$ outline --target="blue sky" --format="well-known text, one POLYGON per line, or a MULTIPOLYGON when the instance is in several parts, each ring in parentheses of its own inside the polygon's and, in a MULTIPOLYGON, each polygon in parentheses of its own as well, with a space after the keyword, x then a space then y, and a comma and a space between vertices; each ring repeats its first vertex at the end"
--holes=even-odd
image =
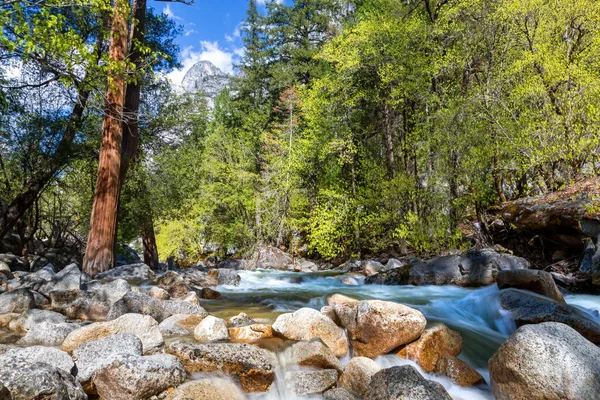
MULTIPOLYGON (((234 65, 243 53, 243 44, 240 38, 240 30, 242 23, 245 18, 248 0, 196 0, 194 4, 188 5, 178 3, 150 2, 157 12, 162 12, 183 27, 183 33, 177 40, 181 50, 180 59, 183 65, 183 69, 169 73, 169 78, 175 83, 180 83, 187 70, 198 61, 208 60, 225 72, 234 73, 234 65)), ((260 9, 264 12, 264 0, 258 1, 260 9)))

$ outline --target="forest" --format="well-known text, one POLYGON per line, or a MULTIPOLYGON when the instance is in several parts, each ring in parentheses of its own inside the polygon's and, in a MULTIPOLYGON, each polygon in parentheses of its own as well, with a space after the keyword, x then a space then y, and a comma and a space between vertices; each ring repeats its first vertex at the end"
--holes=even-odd
MULTIPOLYGON (((182 27, 140 0, 133 12, 127 2, 41 0, 0 2, 1 37, 0 236, 10 236, 21 253, 35 252, 36 241, 46 241, 52 247, 70 246, 83 253, 89 241, 102 240, 109 254, 130 243, 146 247, 146 263, 153 265, 170 257, 182 265, 192 265, 206 255, 245 257, 263 243, 324 260, 341 260, 394 248, 421 253, 468 246, 463 239, 475 222, 485 223, 485 210, 511 200, 551 193, 581 179, 597 176, 600 168, 600 28, 600 4, 592 0, 561 1, 557 0, 405 0, 323 0, 297 1, 290 5, 268 2, 263 12, 250 0, 242 33, 245 52, 231 85, 219 95, 214 108, 208 107, 201 94, 182 93, 165 79, 165 73, 179 66, 176 38, 182 27), (97 172, 110 125, 122 125, 122 142, 107 162, 120 164, 110 183, 97 172), (112 51, 110 40, 118 23, 129 38, 120 57, 112 51), (110 110, 117 87, 126 97, 120 109, 110 110), (94 200, 108 190, 103 203, 94 208, 94 200)), ((103 271, 116 262, 114 254, 97 261, 103 271)))

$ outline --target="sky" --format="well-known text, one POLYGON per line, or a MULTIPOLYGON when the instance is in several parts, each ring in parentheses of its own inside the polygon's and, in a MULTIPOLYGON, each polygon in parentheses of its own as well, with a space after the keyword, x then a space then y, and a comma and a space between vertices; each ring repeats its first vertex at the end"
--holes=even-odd
MULTIPOLYGON (((224 72, 234 75, 234 64, 238 62, 244 51, 243 44, 240 37, 240 29, 245 18, 248 0, 196 0, 191 6, 182 3, 153 1, 149 3, 157 12, 161 12, 183 27, 182 35, 176 39, 180 47, 180 61, 184 68, 172 72, 168 75, 173 83, 179 84, 189 68, 199 61, 208 60, 224 72)), ((257 1, 260 11, 265 12, 264 0, 257 1)))

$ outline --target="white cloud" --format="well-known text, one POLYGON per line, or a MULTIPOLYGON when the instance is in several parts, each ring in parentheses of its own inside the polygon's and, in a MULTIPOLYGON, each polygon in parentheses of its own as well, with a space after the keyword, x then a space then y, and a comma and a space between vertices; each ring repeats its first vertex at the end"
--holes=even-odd
POLYGON ((200 61, 208 60, 221 70, 229 74, 233 74, 234 72, 233 66, 235 58, 239 57, 242 53, 243 49, 236 49, 230 52, 220 48, 218 42, 203 41, 199 42, 201 47, 200 51, 194 51, 193 47, 188 47, 183 50, 181 56, 183 68, 179 70, 176 70, 168 74, 168 77, 173 84, 180 84, 188 70, 195 64, 200 61))
POLYGON ((187 37, 191 35, 192 34, 197 33, 199 32, 193 29, 188 29, 190 30, 185 30, 184 32, 184 36, 187 37))
POLYGON ((182 20, 182 18, 174 14, 174 13, 171 9, 169 4, 166 4, 163 10, 163 14, 172 19, 177 20, 182 20))

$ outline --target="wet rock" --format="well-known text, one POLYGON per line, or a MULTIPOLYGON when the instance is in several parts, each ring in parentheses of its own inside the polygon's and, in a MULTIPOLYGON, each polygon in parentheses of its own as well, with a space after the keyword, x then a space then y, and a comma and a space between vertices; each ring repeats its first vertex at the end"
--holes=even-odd
POLYGON ((425 318, 421 312, 401 304, 377 300, 368 300, 348 305, 335 305, 334 308, 342 324, 347 330, 352 346, 353 356, 364 356, 372 358, 385 354, 398 347, 415 340, 422 334, 426 324, 425 318))
POLYGON ((436 323, 426 329, 422 334, 419 339, 404 346, 396 355, 403 358, 416 361, 426 372, 430 372, 434 371, 438 359, 443 355, 457 356, 462 351, 462 337, 459 333, 450 329, 445 325, 440 323, 436 323))
POLYGON ((88 397, 84 392, 80 384, 76 382, 74 377, 69 373, 42 362, 32 362, 19 358, 11 358, 0 364, 0 381, 10 392, 12 400, 30 400, 34 399, 55 400, 84 400, 88 397))
POLYGON ((454 284, 461 286, 484 286, 494 283, 499 272, 503 270, 529 269, 530 264, 525 259, 504 253, 498 253, 490 249, 483 249, 470 251, 463 255, 451 255, 438 257, 422 262, 418 262, 382 272, 367 278, 364 283, 371 284, 396 285, 425 285, 429 284, 440 285, 454 284))
POLYGON ((454 356, 443 354, 437 360, 434 371, 436 374, 448 377, 451 381, 460 386, 467 387, 485 382, 482 376, 473 368, 465 362, 454 356))
POLYGON ((196 327, 194 330, 194 338, 201 342, 213 342, 218 341, 225 340, 229 339, 229 335, 225 320, 218 318, 209 315, 202 320, 196 327))
POLYGON ((217 291, 210 288, 202 288, 201 292, 200 293, 200 298, 205 299, 214 300, 218 300, 222 298, 221 294, 217 291))
POLYGON ((114 358, 112 362, 94 373, 92 378, 92 382, 100 396, 105 399, 116 400, 144 400, 150 397, 161 393, 169 388, 182 384, 186 379, 187 375, 182 364, 176 357, 166 354, 160 354, 142 357, 129 354, 120 354, 114 358))
POLYGON ((164 336, 178 336, 189 335, 193 334, 195 328, 204 318, 196 315, 184 314, 174 314, 163 321, 158 325, 159 329, 164 336))
POLYGON ((263 339, 272 338, 274 335, 271 325, 265 324, 254 324, 241 327, 235 327, 229 328, 229 336, 231 341, 240 342, 254 342, 258 340, 263 339))
POLYGON ((160 322, 175 314, 188 314, 197 315, 201 317, 209 315, 201 306, 182 301, 174 300, 159 300, 144 294, 135 292, 129 292, 120 300, 111 307, 107 317, 108 321, 125 314, 134 313, 152 316, 155 319, 160 322))
POLYGON ((76 264, 70 264, 51 278, 50 280, 34 287, 35 290, 47 296, 54 290, 79 290, 83 284, 90 280, 89 276, 81 271, 76 264))
POLYGON ((217 285, 228 285, 235 286, 239 285, 240 279, 241 279, 236 271, 231 269, 211 269, 208 273, 209 276, 213 278, 217 281, 217 285))
POLYGON ((324 344, 320 338, 314 338, 309 341, 302 341, 291 346, 289 350, 291 363, 302 366, 326 369, 334 369, 340 372, 343 370, 340 362, 327 345, 324 344))
POLYGON ((343 277, 340 282, 342 283, 342 284, 355 286, 358 285, 358 281, 355 278, 351 277, 343 277))
POLYGON ((497 278, 497 282, 499 289, 513 288, 531 291, 553 299, 559 302, 564 302, 563 296, 556 285, 550 273, 539 270, 506 270, 499 273, 497 278))
POLYGON ((16 290, 11 290, 4 293, 0 294, 0 314, 5 313, 21 313, 27 310, 35 307, 35 299, 32 291, 25 289, 14 289, 16 290))
POLYGON ((335 369, 324 369, 326 370, 306 371, 287 371, 285 375, 285 379, 290 390, 294 394, 300 396, 319 394, 324 392, 332 388, 336 384, 338 373, 335 369))
POLYGON ((324 400, 360 400, 360 398, 352 392, 344 388, 338 387, 327 391, 323 393, 324 400))
POLYGON ((240 326, 249 325, 253 323, 253 320, 245 313, 242 312, 237 315, 230 318, 227 323, 227 326, 232 327, 236 327, 240 326))
POLYGON ((600 349, 588 341, 573 329, 564 324, 549 322, 522 326, 509 337, 489 361, 491 384, 495 398, 499 400, 510 399, 555 399, 568 400, 597 398, 600 388, 600 349))
POLYGON ((144 354, 151 354, 157 352, 163 347, 164 343, 163 337, 158 328, 158 323, 152 317, 138 314, 126 314, 112 321, 93 323, 78 329, 70 333, 63 343, 62 348, 65 351, 70 352, 81 344, 99 339, 116 334, 123 333, 129 333, 138 337, 142 343, 144 354))
POLYGON ((129 354, 127 355, 141 356, 143 352, 142 344, 138 337, 131 334, 126 333, 122 334, 117 334, 100 339, 83 343, 74 349, 72 353, 75 360, 78 372, 76 377, 78 382, 80 382, 88 393, 96 393, 95 387, 91 384, 91 380, 95 372, 110 364, 120 355, 129 354))
POLYGON ((77 290, 57 291, 50 292, 50 306, 53 310, 61 313, 72 319, 79 319, 89 321, 103 321, 106 319, 111 306, 109 302, 105 301, 105 297, 95 292, 77 290))
POLYGON ((213 287, 217 286, 217 280, 213 277, 208 275, 208 273, 199 269, 195 268, 187 268, 179 272, 183 278, 185 283, 189 285, 197 286, 202 287, 213 287))
POLYGON ((339 382, 339 387, 348 389, 362 396, 366 394, 370 386, 371 380, 374 375, 382 369, 376 362, 369 358, 365 357, 353 357, 344 370, 339 382))
POLYGON ((0 357, 0 365, 7 363, 14 359, 20 359, 32 363, 45 363, 55 368, 61 369, 65 372, 70 374, 74 366, 74 363, 71 357, 65 352, 55 348, 42 346, 29 346, 31 347, 17 348, 11 348, 4 352, 0 357))
POLYGON ((405 263, 407 262, 401 261, 399 260, 394 258, 390 258, 385 265, 384 271, 385 269, 386 271, 402 267, 407 264, 405 263))
POLYGON ((211 377, 205 379, 188 382, 178 387, 167 396, 164 400, 245 400, 247 395, 235 384, 229 380, 216 377, 211 377))
POLYGON ((442 385, 439 383, 425 379, 415 368, 409 365, 397 366, 391 368, 383 369, 375 374, 371 380, 370 386, 365 396, 365 400, 451 400, 451 398, 442 385))
POLYGON ((219 371, 234 378, 239 381, 243 389, 247 392, 266 392, 275 378, 274 363, 274 356, 266 350, 248 344, 230 343, 212 343, 206 344, 187 342, 173 342, 167 349, 167 352, 176 356, 181 360, 188 372, 212 372, 219 371))
POLYGON ((166 300, 170 299, 170 294, 165 289, 155 286, 154 286, 149 290, 148 295, 151 297, 155 298, 159 300, 166 300))
POLYGON ((384 270, 384 266, 379 262, 375 260, 366 260, 361 262, 361 266, 363 269, 363 274, 366 276, 371 276, 376 274, 384 270))
POLYGON ((293 313, 289 313, 278 316, 273 326, 273 330, 279 335, 285 338, 293 340, 309 340, 313 338, 320 338, 332 351, 338 357, 342 357, 348 352, 348 344, 344 330, 337 326, 333 321, 316 310, 308 308, 302 308, 293 313))
POLYGON ((584 312, 574 307, 543 297, 520 291, 513 289, 507 289, 500 294, 500 302, 502 309, 508 312, 510 316, 519 327, 526 324, 535 324, 543 322, 559 322, 568 325, 576 330, 587 339, 596 344, 600 344, 600 325, 594 319, 584 312))
POLYGON ((146 280, 153 280, 156 276, 149 266, 143 263, 137 263, 117 267, 102 273, 96 275, 95 278, 102 280, 108 280, 123 279, 127 281, 146 280))

